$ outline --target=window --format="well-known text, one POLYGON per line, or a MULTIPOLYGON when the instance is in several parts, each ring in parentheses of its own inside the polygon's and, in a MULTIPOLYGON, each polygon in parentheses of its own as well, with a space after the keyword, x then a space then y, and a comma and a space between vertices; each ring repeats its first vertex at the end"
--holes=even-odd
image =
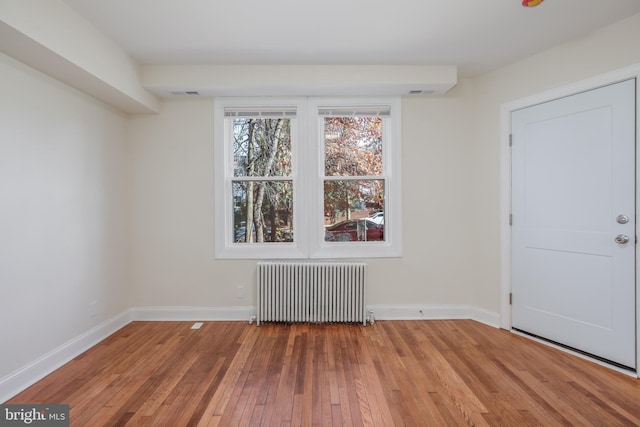
POLYGON ((398 99, 248 98, 217 98, 214 103, 215 152, 215 233, 216 257, 244 259, 291 258, 347 258, 401 256, 400 177, 400 139, 399 124, 400 104, 398 99))

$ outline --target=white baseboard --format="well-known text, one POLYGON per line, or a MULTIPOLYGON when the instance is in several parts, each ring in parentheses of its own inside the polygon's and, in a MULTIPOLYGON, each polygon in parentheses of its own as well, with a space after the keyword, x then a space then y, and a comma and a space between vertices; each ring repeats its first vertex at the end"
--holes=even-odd
POLYGON ((500 328, 500 322, 501 318, 499 313, 493 312, 475 307, 471 307, 471 314, 470 319, 496 328, 500 328))
POLYGON ((368 311, 373 310, 373 315, 376 320, 441 320, 464 319, 470 319, 495 327, 499 327, 499 314, 470 306, 459 305, 445 306, 419 305, 371 305, 367 307, 368 311))
MULTIPOLYGON (((499 314, 470 306, 448 306, 406 305, 394 306, 386 305, 369 305, 366 310, 373 310, 375 319, 380 320, 402 320, 471 319, 495 327, 499 326, 499 314)), ((256 315, 256 306, 236 306, 234 307, 136 307, 131 309, 134 321, 249 321, 251 317, 256 315)))
MULTIPOLYGON (((67 342, 4 378, 0 379, 0 403, 6 401, 117 331, 133 321, 249 321, 256 313, 256 306, 237 306, 235 307, 137 307, 131 308, 67 342)), ((375 320, 411 320, 460 319, 471 319, 495 327, 499 326, 499 314, 468 306, 450 306, 404 305, 399 306, 383 305, 371 305, 366 308, 373 311, 375 320)))
POLYGON ((132 310, 127 310, 63 344, 18 370, 1 379, 0 380, 0 403, 4 402, 33 384, 114 333, 131 322, 133 318, 132 310))
POLYGON ((133 315, 133 320, 140 321, 245 321, 249 322, 250 318, 256 315, 256 307, 252 306, 236 306, 232 307, 136 307, 132 309, 133 315))

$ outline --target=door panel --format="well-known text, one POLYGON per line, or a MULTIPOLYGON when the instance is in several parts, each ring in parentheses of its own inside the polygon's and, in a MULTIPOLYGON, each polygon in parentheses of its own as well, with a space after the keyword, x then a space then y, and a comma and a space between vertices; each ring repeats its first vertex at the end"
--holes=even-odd
POLYGON ((635 79, 523 109, 512 113, 512 202, 513 218, 512 241, 512 291, 513 295, 512 322, 513 327, 574 348, 631 368, 635 368, 635 107, 635 79), (618 234, 630 236, 627 244, 615 243, 618 234), (625 224, 618 223, 615 218, 622 213, 631 219, 625 224))

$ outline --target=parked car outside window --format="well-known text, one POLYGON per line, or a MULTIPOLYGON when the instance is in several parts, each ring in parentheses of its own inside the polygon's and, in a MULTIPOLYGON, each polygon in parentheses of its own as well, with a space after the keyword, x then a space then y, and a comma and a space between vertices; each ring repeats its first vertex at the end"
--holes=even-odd
POLYGON ((377 224, 384 224, 384 212, 382 211, 378 212, 377 212, 366 218, 365 219, 369 220, 377 224))
POLYGON ((344 221, 326 228, 325 237, 325 241, 332 241, 336 242, 345 241, 384 241, 384 224, 378 224, 368 219, 362 219, 360 220, 350 220, 344 221))

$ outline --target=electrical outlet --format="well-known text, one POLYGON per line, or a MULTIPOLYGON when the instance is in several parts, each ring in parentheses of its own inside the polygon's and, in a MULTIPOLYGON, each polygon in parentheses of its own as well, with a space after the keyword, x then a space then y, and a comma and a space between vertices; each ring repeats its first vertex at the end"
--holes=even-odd
POLYGON ((245 290, 244 286, 237 286, 236 293, 236 297, 239 299, 244 299, 245 295, 245 290))

